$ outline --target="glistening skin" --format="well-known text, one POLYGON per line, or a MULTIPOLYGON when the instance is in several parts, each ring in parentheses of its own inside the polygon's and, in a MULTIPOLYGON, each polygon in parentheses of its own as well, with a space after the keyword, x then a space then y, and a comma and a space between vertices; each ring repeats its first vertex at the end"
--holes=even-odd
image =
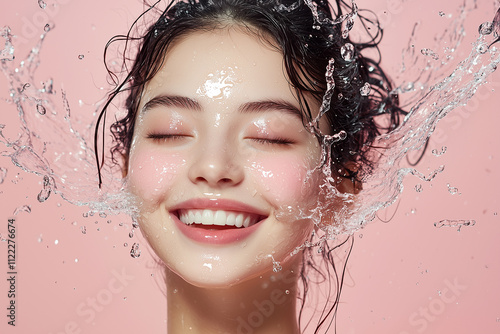
MULTIPOLYGON (((320 200, 317 189, 323 180, 319 168, 322 151, 316 137, 304 128, 298 100, 283 71, 283 56, 273 45, 236 26, 212 31, 191 33, 176 41, 166 53, 162 68, 146 86, 141 98, 128 162, 127 177, 128 188, 136 199, 140 210, 138 219, 142 232, 155 252, 166 265, 167 297, 169 308, 169 332, 197 325, 200 318, 223 317, 228 321, 217 326, 236 329, 238 316, 244 318, 254 310, 251 300, 265 300, 275 288, 292 291, 259 329, 274 328, 293 333, 298 331, 295 315, 296 279, 285 282, 274 279, 273 261, 279 261, 282 268, 281 274, 298 277, 301 258, 289 254, 308 240, 315 226, 313 220, 289 216, 278 219, 277 214, 288 208, 306 211, 316 206, 320 200)), ((328 132, 326 121, 321 121, 322 131, 328 132)), ((319 110, 317 103, 309 101, 319 110)))

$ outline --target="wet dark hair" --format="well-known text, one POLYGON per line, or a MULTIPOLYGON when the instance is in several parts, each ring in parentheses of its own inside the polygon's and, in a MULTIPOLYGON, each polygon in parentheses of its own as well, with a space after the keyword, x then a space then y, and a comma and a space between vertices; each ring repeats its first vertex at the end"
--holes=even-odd
MULTIPOLYGON (((131 36, 132 28, 126 36, 116 36, 109 41, 106 50, 115 42, 126 41, 125 49, 133 41, 141 43, 133 64, 124 80, 118 83, 116 74, 107 67, 117 86, 110 94, 100 114, 96 128, 96 152, 98 152, 97 141, 100 123, 104 128, 103 118, 109 106, 121 91, 125 90, 129 93, 125 104, 127 115, 113 124, 110 129, 114 139, 111 158, 116 164, 118 155, 126 165, 128 157, 141 95, 146 83, 153 78, 163 64, 164 55, 171 44, 180 37, 196 31, 204 31, 226 27, 232 24, 248 27, 249 32, 258 33, 265 39, 270 37, 283 54, 286 73, 291 84, 295 89, 305 117, 304 122, 313 120, 311 109, 305 97, 310 96, 321 104, 327 89, 327 80, 325 73, 329 61, 333 58, 333 78, 335 86, 330 104, 325 114, 333 134, 344 130, 348 136, 331 147, 332 168, 341 175, 360 181, 357 177, 360 172, 370 173, 376 161, 370 153, 375 136, 398 127, 400 116, 403 112, 398 106, 398 97, 392 93, 392 86, 377 60, 365 57, 360 53, 365 49, 372 49, 378 53, 378 45, 383 33, 374 20, 363 18, 361 22, 369 34, 369 41, 353 43, 346 35, 358 13, 357 8, 350 8, 343 0, 337 0, 333 9, 328 1, 252 0, 190 0, 181 2, 172 1, 142 37, 131 36), (307 4, 311 3, 317 11, 316 19, 307 4), (370 94, 362 94, 361 90, 367 83, 370 94), (384 115, 389 119, 378 123, 376 117, 384 115), (341 48, 352 45, 352 52, 341 48), (351 56, 343 58, 343 52, 351 56)), ((124 50, 124 61, 129 60, 124 50)), ((155 9, 156 2, 149 10, 155 9)))
MULTIPOLYGON (((119 83, 118 75, 107 68, 117 87, 110 93, 97 121, 95 147, 98 153, 97 141, 100 125, 105 129, 104 121, 106 112, 111 104, 120 93, 125 92, 129 95, 125 102, 127 115, 110 126, 115 143, 111 150, 113 163, 118 163, 117 155, 126 167, 141 95, 146 85, 162 67, 165 54, 174 41, 182 36, 199 31, 209 31, 236 25, 242 27, 278 48, 283 55, 285 72, 290 83, 295 90, 302 110, 304 126, 312 121, 314 113, 308 102, 312 98, 320 104, 324 101, 325 94, 331 95, 330 106, 324 110, 333 135, 345 130, 346 138, 331 146, 331 169, 338 175, 360 182, 362 173, 369 173, 374 167, 377 159, 369 152, 376 137, 397 127, 403 111, 398 107, 398 97, 392 93, 392 85, 380 66, 378 46, 383 34, 375 17, 370 19, 353 2, 351 6, 342 0, 337 0, 331 4, 326 0, 186 0, 170 2, 165 10, 158 12, 159 16, 143 35, 136 37, 132 36, 133 29, 148 12, 157 10, 156 3, 143 13, 126 36, 116 36, 109 41, 106 50, 115 42, 126 42, 123 54, 123 68, 127 76, 119 83), (359 17, 367 40, 352 41, 349 35, 355 17, 359 17), (134 41, 140 44, 131 69, 126 65, 130 60, 127 53, 134 41), (362 55, 363 50, 372 50, 375 59, 362 55), (333 63, 333 72, 331 76, 326 76, 327 67, 333 63), (329 91, 329 85, 334 84, 334 91, 329 91)), ((345 266, 338 272, 335 266, 332 253, 337 247, 330 248, 327 244, 321 250, 324 259, 332 268, 337 281, 337 296, 330 307, 324 310, 315 332, 330 319, 334 318, 338 304, 345 266)), ((320 265, 311 260, 311 250, 306 248, 301 276, 303 285, 302 304, 303 309, 308 288, 308 272, 321 272, 320 265)), ((328 268, 322 278, 332 279, 328 268)), ((315 132, 319 140, 323 140, 323 134, 315 132)), ((99 155, 96 153, 98 168, 100 168, 99 155)), ((352 246, 352 237, 345 244, 352 246)))

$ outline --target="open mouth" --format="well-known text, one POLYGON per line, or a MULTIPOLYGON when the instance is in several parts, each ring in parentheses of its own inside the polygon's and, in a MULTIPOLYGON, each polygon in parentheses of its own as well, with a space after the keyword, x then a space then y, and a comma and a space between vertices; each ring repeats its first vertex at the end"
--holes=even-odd
POLYGON ((215 230, 232 229, 247 228, 256 224, 267 217, 256 214, 241 212, 221 210, 199 209, 181 209, 174 212, 181 222, 192 227, 215 230))

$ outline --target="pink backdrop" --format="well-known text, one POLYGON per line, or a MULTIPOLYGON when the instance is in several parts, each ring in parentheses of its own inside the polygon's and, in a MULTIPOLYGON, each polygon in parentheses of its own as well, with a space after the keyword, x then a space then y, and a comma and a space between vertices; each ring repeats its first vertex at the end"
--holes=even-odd
MULTIPOLYGON (((384 220, 395 214, 390 222, 375 221, 356 235, 354 250, 349 263, 337 321, 338 334, 368 333, 500 333, 500 327, 500 221, 499 210, 500 186, 498 90, 500 86, 500 74, 495 72, 488 87, 482 87, 468 105, 460 108, 441 121, 419 170, 426 174, 443 164, 447 167, 432 183, 425 183, 409 176, 405 182, 405 191, 397 204, 378 214, 384 220), (432 223, 444 219, 476 219, 476 226, 437 229, 432 223), (447 146, 447 153, 437 158, 429 151, 447 146), (460 194, 449 194, 447 184, 458 188, 460 194), (414 190, 416 183, 423 183, 422 193, 414 190)), ((7 326, 8 287, 5 278, 0 279, 0 333, 16 333, 161 333, 166 331, 166 306, 159 267, 149 254, 140 233, 129 239, 130 221, 127 217, 83 218, 84 208, 75 207, 52 195, 43 205, 35 200, 41 186, 40 179, 13 166, 8 159, 0 157, 0 166, 8 168, 7 179, 0 186, 0 233, 5 237, 8 219, 19 205, 31 204, 31 213, 24 212, 17 214, 17 308, 16 327, 7 326), (128 253, 133 242, 141 242, 143 256, 134 260, 128 253), (80 231, 86 225, 86 235, 80 231)), ((112 35, 125 32, 130 23, 143 9, 137 0, 115 1, 46 0, 47 6, 43 11, 34 0, 5 4, 0 13, 0 25, 9 25, 15 35, 17 60, 22 59, 36 42, 46 23, 53 22, 57 26, 47 37, 42 52, 42 63, 36 78, 40 81, 53 77, 56 89, 65 89, 74 112, 92 112, 91 105, 103 97, 108 86, 102 62, 103 46, 112 35)), ((380 15, 386 31, 383 48, 384 62, 390 71, 395 72, 401 49, 405 47, 414 21, 423 19, 416 48, 426 48, 436 31, 433 21, 440 19, 438 12, 455 13, 458 1, 358 0, 359 7, 369 6, 380 15)), ((493 18, 493 2, 483 1, 482 7, 467 20, 467 38, 459 55, 466 56, 479 24, 493 18)), ((6 81, 0 78, 1 113, 0 123, 12 123, 16 118, 15 109, 3 101, 8 95, 6 81)), ((0 265, 2 278, 7 276, 6 242, 0 242, 0 265)))

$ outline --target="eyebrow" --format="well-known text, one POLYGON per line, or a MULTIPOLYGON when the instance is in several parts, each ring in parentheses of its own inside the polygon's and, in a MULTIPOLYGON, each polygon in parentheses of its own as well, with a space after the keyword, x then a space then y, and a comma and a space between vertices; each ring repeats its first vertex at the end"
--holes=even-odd
POLYGON ((196 101, 187 97, 174 95, 175 96, 169 95, 159 95, 148 101, 143 107, 141 111, 144 113, 153 108, 160 106, 171 106, 185 109, 189 109, 198 111, 202 111, 201 105, 196 101))
MULTIPOLYGON (((242 113, 263 112, 270 110, 282 111, 295 116, 302 120, 302 112, 292 104, 284 100, 279 99, 277 100, 264 100, 248 102, 241 105, 237 110, 242 113)), ((203 110, 199 102, 193 99, 187 97, 175 95, 158 95, 143 105, 142 112, 144 113, 158 106, 170 106, 198 111, 203 110)))
POLYGON ((296 107, 290 103, 286 101, 282 100, 263 100, 261 101, 257 101, 245 103, 241 106, 240 105, 239 111, 243 113, 252 112, 262 112, 272 110, 282 111, 286 113, 291 114, 298 117, 301 121, 303 116, 301 111, 296 107))

